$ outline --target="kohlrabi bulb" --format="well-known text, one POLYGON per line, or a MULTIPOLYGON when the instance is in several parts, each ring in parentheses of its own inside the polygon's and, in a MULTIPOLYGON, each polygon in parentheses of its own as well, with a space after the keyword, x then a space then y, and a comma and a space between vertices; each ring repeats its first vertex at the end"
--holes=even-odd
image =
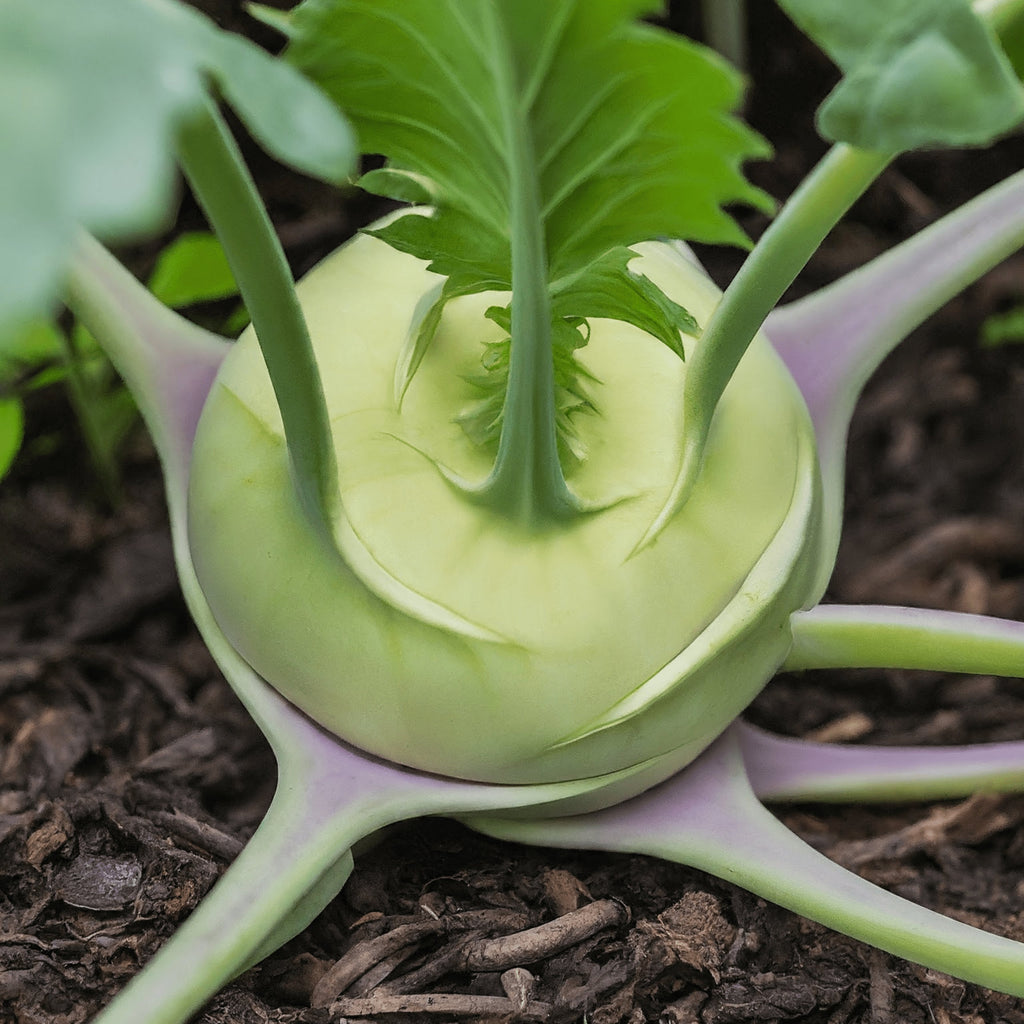
MULTIPOLYGON (((193 454, 189 538, 200 582, 218 623, 242 656, 283 695, 344 741, 382 758, 436 773, 483 781, 521 783, 591 777, 629 768, 666 775, 697 755, 747 705, 782 662, 790 645, 789 616, 813 597, 820 487, 812 429, 801 397, 767 341, 755 339, 719 403, 700 481, 685 505, 649 545, 636 549, 669 493, 680 459, 681 401, 686 365, 664 345, 626 324, 596 319, 580 360, 594 377, 598 412, 576 421, 589 454, 568 476, 573 493, 599 510, 542 528, 521 526, 456 490, 438 467, 472 480, 486 478, 493 456, 469 439, 457 420, 475 400, 483 344, 503 336, 483 314, 494 294, 454 299, 399 409, 395 399, 394 375, 418 301, 439 281, 421 262, 363 235, 320 264, 298 287, 317 355, 336 447, 342 510, 331 539, 317 534, 299 508, 291 482, 281 422, 256 339, 247 331, 229 356, 205 407, 193 454)), ((700 270, 671 246, 650 243, 634 266, 705 323, 720 294, 700 270)))

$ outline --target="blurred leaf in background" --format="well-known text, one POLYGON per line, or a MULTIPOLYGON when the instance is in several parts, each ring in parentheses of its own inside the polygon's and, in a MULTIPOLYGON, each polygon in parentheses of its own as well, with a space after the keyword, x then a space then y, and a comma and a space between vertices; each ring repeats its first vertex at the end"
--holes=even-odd
MULTIPOLYGON (((116 502, 120 484, 120 451, 138 417, 134 402, 93 337, 75 322, 67 332, 47 320, 36 320, 21 328, 0 331, 0 479, 9 470, 22 445, 24 425, 24 399, 29 391, 57 384, 67 388, 68 397, 103 494, 108 501, 116 502)), ((238 297, 238 290, 221 243, 209 232, 189 232, 174 239, 159 254, 147 283, 154 295, 171 308, 189 309, 238 297)), ((236 305, 231 311, 207 318, 229 335, 235 333, 248 320, 244 308, 236 305)))

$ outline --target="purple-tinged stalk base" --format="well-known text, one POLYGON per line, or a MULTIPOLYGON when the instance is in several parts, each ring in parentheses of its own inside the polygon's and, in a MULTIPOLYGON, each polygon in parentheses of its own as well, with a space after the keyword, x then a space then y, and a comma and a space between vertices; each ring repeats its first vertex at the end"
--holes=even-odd
POLYGON ((533 844, 647 854, 705 870, 804 916, 907 959, 1001 991, 1024 996, 1024 944, 976 929, 911 903, 838 866, 794 835, 760 803, 749 778, 758 776, 762 748, 750 743, 751 732, 735 724, 685 771, 633 800, 589 815, 526 822, 476 816, 466 822, 491 836, 533 844), (745 762, 746 743, 754 763, 745 762))
POLYGON ((187 482, 192 440, 206 397, 230 345, 223 338, 200 329, 162 305, 136 279, 93 238, 83 233, 78 239, 69 278, 67 302, 82 322, 102 341, 102 346, 133 394, 161 456, 165 477, 182 487, 187 482))
POLYGON ((841 746, 773 735, 741 721, 734 726, 753 789, 759 798, 766 801, 798 802, 911 801, 965 797, 977 792, 1021 792, 1024 788, 1024 741, 941 747, 891 747, 872 745, 841 746))
MULTIPOLYGON (((765 321, 764 330, 787 365, 807 403, 818 440, 824 490, 823 573, 831 571, 838 546, 842 509, 846 437, 854 406, 865 383, 884 358, 897 344, 946 302, 1024 244, 1024 172, 1019 172, 903 243, 831 285, 795 303, 776 309, 765 321)), ((823 593, 828 579, 821 579, 820 588, 823 593)))

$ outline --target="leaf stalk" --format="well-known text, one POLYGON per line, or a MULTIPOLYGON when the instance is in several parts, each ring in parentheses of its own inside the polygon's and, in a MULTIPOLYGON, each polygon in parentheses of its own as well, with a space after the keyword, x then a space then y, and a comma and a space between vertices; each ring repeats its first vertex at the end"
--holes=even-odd
POLYGON ((314 526, 330 537, 339 501, 336 460, 323 388, 307 327, 295 293, 294 282, 282 248, 234 138, 211 101, 184 125, 178 140, 179 160, 192 188, 222 244, 256 332, 281 413, 293 482, 302 507, 314 526))
POLYGON ((679 470, 668 499, 636 549, 652 542, 676 512, 685 504, 699 476, 716 407, 737 365, 767 317, 833 227, 891 161, 893 154, 862 150, 839 143, 831 149, 799 187, 753 249, 726 291, 706 326, 688 366, 684 388, 683 449, 679 470))
MULTIPOLYGON (((566 483, 558 455, 551 301, 548 287, 547 258, 536 158, 530 133, 527 103, 517 86, 509 50, 497 40, 491 49, 498 57, 494 71, 500 101, 504 108, 505 140, 509 171, 509 220, 512 282, 510 363, 502 426, 494 468, 477 493, 478 498, 515 519, 530 525, 571 515, 580 507, 566 483)), ((497 37, 499 13, 493 7, 489 27, 497 37)))

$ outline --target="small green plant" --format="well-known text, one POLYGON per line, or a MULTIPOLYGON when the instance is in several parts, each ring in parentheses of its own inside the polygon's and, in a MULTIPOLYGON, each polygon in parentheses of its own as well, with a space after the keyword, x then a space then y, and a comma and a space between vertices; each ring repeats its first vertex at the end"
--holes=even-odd
POLYGON ((51 368, 61 357, 62 350, 59 332, 47 322, 39 322, 0 335, 0 479, 7 472, 20 450, 23 438, 24 426, 23 395, 33 389, 44 385, 49 381, 51 368))
POLYGON ((982 344, 987 347, 996 347, 1007 344, 1018 344, 1024 341, 1024 308, 1014 308, 1004 313, 994 314, 986 319, 982 325, 981 338, 982 344))
MULTIPOLYGON (((66 331, 51 321, 41 319, 6 334, 0 342, 0 479, 7 472, 21 448, 24 424, 23 402, 28 393, 43 387, 60 385, 65 389, 102 495, 115 504, 120 488, 119 448, 138 418, 132 394, 118 381, 115 371, 89 331, 76 322, 66 331)), ((147 285, 155 297, 172 309, 180 309, 237 296, 238 291, 221 245, 210 232, 194 232, 178 236, 160 252, 147 285)), ((224 331, 238 330, 247 322, 242 308, 225 321, 224 331)))
POLYGON ((1016 1, 979 15, 963 0, 784 0, 782 6, 845 72, 819 116, 833 147, 781 210, 723 294, 711 285, 683 242, 747 243, 722 206, 766 201, 739 169, 767 146, 731 113, 739 99, 739 77, 709 51, 638 21, 658 7, 647 0, 310 0, 273 21, 291 37, 283 65, 173 3, 94 2, 103 32, 90 37, 70 0, 10 0, 0 11, 0 94, 21 74, 43 75, 60 111, 87 95, 116 132, 68 141, 3 103, 0 215, 19 229, 0 234, 0 323, 30 316, 60 297, 100 342, 136 396, 163 460, 179 574, 192 614, 223 671, 276 749, 279 792, 260 830, 208 899, 101 1018, 107 1024, 182 1022, 227 980, 299 931, 338 891, 350 871, 352 845, 385 825, 419 814, 451 814, 484 831, 526 841, 653 853, 716 872, 801 913, 898 954, 992 987, 1024 996, 1024 945, 931 913, 843 871, 798 840, 763 807, 762 800, 927 798, 1022 786, 1024 743, 955 750, 838 748, 772 737, 742 723, 738 715, 779 668, 885 666, 1024 676, 1024 624, 906 608, 822 606, 840 534, 846 428, 859 390, 878 363, 921 319, 1024 242, 1024 175, 1016 175, 848 278, 790 307, 776 304, 825 235, 898 153, 918 147, 985 145, 1024 121, 1024 91, 1013 69, 1016 1), (225 96, 263 145, 301 170, 340 182, 355 162, 350 122, 364 150, 387 160, 360 183, 411 208, 367 230, 293 288, 279 245, 210 91, 225 96), (253 324, 235 347, 177 317, 135 281, 97 241, 155 226, 167 205, 172 159, 179 163, 223 247, 253 324), (35 180, 29 166, 57 146, 67 177, 35 180), (138 134, 144 159, 124 168, 115 158, 138 134), (64 61, 88 46, 110 59, 64 61), (16 267, 19 243, 39 257, 16 267))

